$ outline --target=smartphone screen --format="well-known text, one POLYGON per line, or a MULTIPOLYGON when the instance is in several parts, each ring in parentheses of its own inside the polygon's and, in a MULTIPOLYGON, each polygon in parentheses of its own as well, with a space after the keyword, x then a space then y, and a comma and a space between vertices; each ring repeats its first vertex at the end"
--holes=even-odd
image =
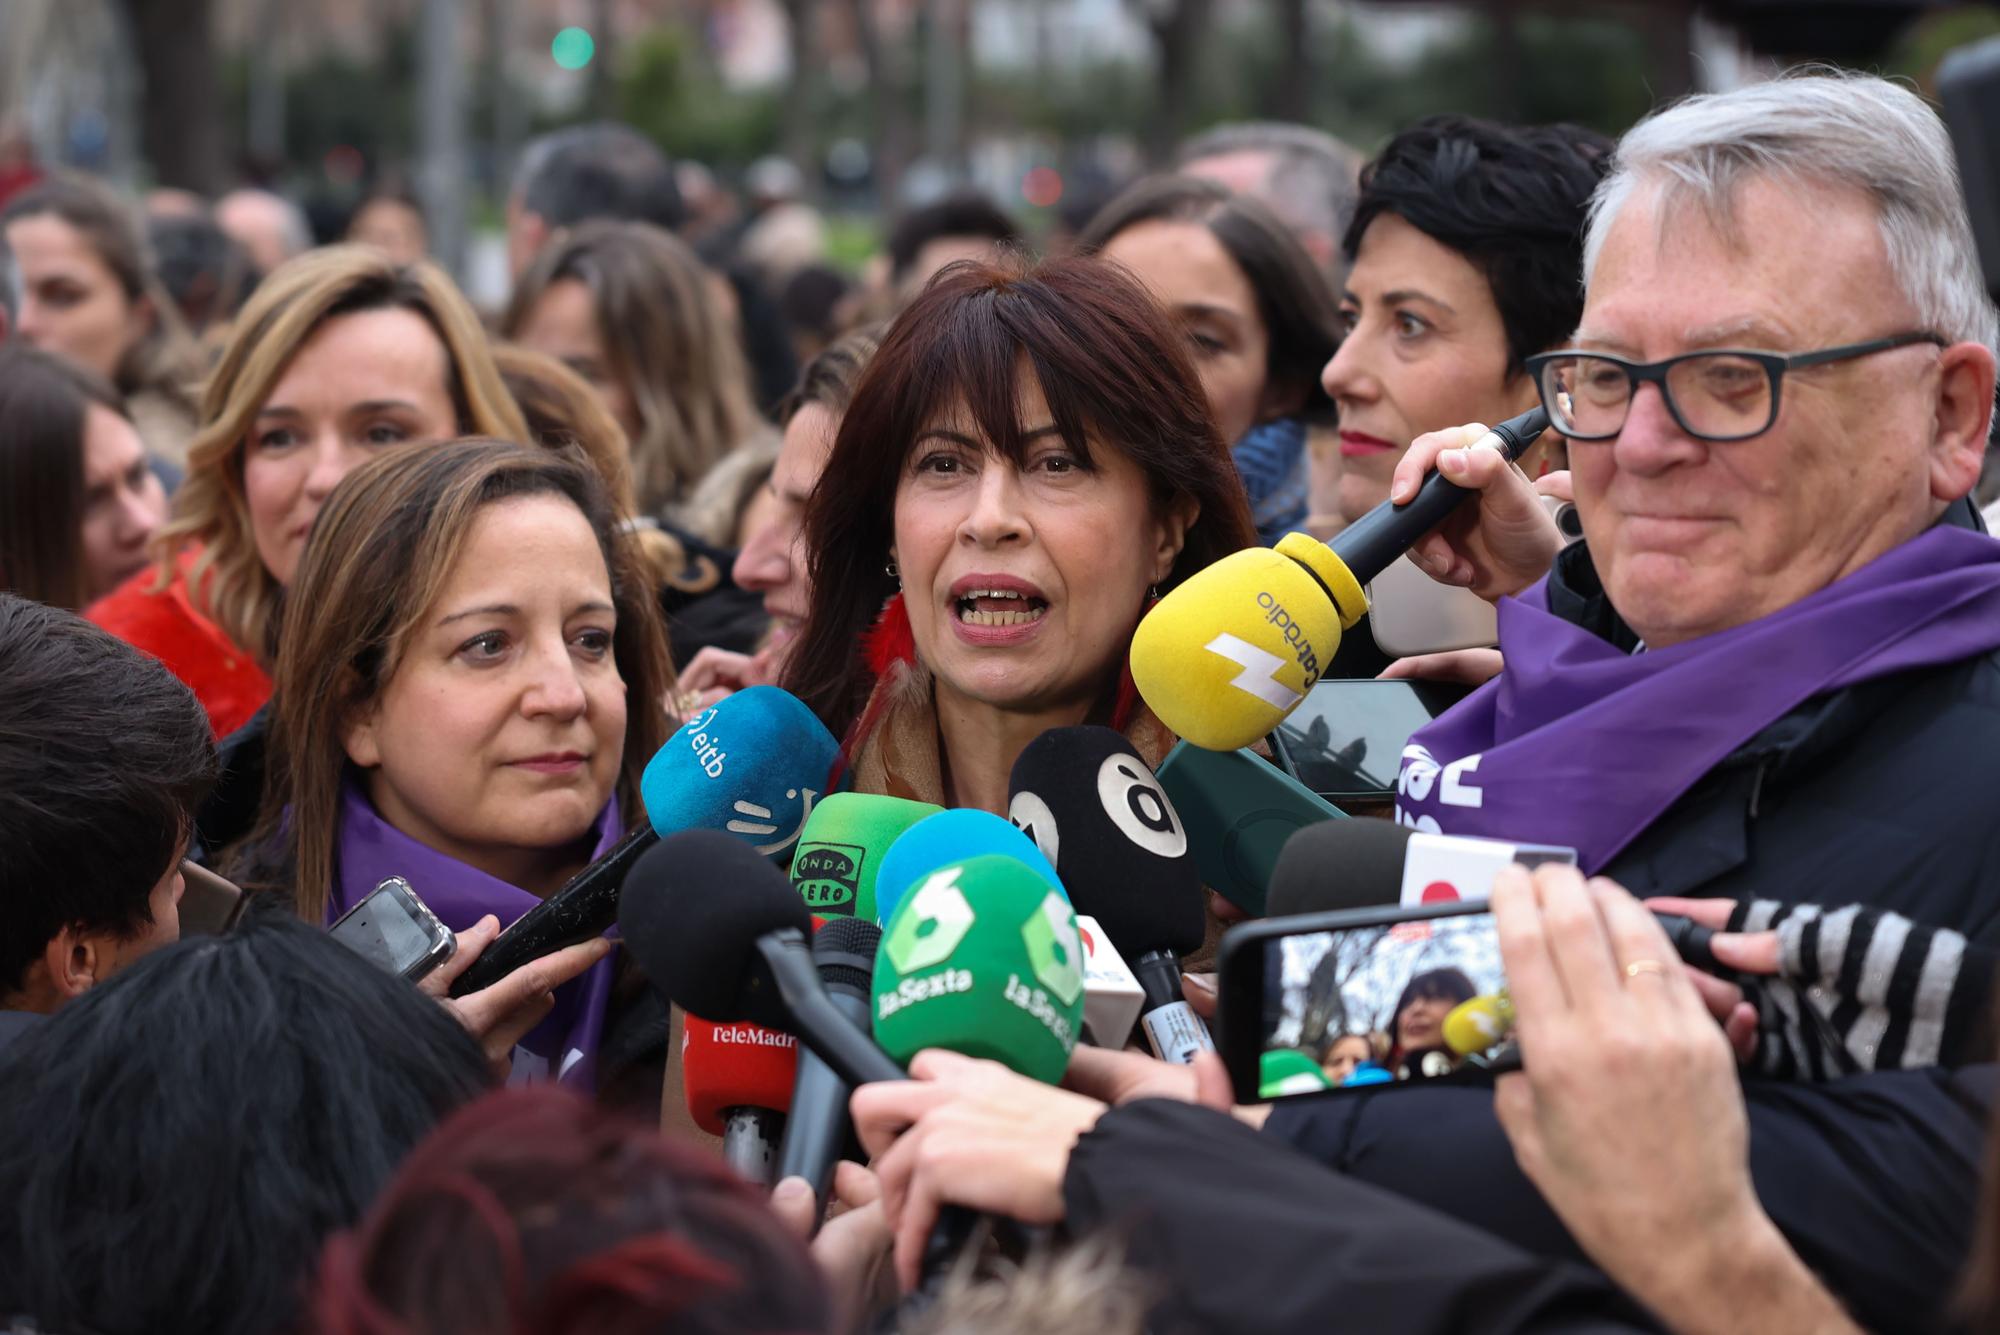
POLYGON ((1513 1016, 1491 914, 1483 908, 1453 910, 1361 926, 1282 932, 1266 930, 1245 945, 1260 955, 1261 1011, 1254 1026, 1255 1072, 1236 1061, 1240 1098, 1253 1077, 1258 1099, 1473 1077, 1490 1071, 1493 1059, 1510 1039, 1513 1016))
POLYGON ((388 972, 417 981, 450 956, 455 938, 419 900, 406 881, 394 877, 385 881, 333 925, 332 936, 388 972))
POLYGON ((1319 681, 1276 730, 1274 747, 1285 769, 1317 795, 1329 801, 1387 800, 1395 791, 1402 751, 1413 733, 1468 693, 1461 685, 1400 680, 1338 679, 1319 681))

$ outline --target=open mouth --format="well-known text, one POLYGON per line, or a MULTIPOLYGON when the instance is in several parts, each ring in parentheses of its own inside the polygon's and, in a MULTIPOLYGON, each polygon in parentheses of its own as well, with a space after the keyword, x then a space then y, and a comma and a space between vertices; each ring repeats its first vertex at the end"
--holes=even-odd
POLYGON ((1046 615, 1049 606, 1046 600, 1013 590, 971 589, 954 599, 955 614, 962 625, 1000 627, 1033 624, 1046 615))

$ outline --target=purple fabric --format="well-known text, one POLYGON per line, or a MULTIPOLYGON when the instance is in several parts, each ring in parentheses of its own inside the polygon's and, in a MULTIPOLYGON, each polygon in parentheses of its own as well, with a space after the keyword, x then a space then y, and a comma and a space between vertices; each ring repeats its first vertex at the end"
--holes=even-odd
MULTIPOLYGON (((537 897, 421 844, 383 821, 359 786, 349 783, 344 798, 338 852, 338 871, 327 918, 329 924, 390 876, 402 876, 440 920, 455 932, 465 931, 490 912, 506 927, 541 901, 537 897)), ((514 1081, 559 1078, 562 1084, 588 1091, 594 1088, 595 1064, 613 979, 615 955, 556 990, 554 1010, 517 1045, 529 1055, 516 1051, 514 1081)), ((593 860, 603 856, 623 835, 615 794, 596 821, 593 860)))
POLYGON ((1499 606, 1499 634, 1506 665, 1502 675, 1414 734, 1403 755, 1396 810, 1400 822, 1446 833, 1574 846, 1586 872, 1600 870, 1705 774, 1749 739, 1815 695, 1908 670, 1960 661, 2000 647, 2000 541, 1965 529, 1939 525, 1805 599, 1755 622, 1670 647, 1631 655, 1548 611, 1546 580, 1499 606))

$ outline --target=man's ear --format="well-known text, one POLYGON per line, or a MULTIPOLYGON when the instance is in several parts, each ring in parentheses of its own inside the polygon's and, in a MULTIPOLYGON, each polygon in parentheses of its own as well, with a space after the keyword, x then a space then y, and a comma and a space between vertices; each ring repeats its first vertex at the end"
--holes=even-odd
POLYGON ((1949 503, 1971 493, 1979 478, 1986 450, 1995 389, 1995 361, 1993 352, 1980 344, 1965 342, 1946 347, 1940 355, 1934 433, 1929 462, 1931 491, 1934 499, 1949 503))
POLYGON ((1185 544, 1187 534, 1200 515, 1200 502, 1192 496, 1182 495, 1173 499, 1156 520, 1156 545, 1153 583, 1157 585, 1168 578, 1185 544))
POLYGON ((99 932, 84 932, 72 923, 61 928, 44 948, 42 960, 56 1004, 75 999, 104 978, 112 963, 107 934, 99 932))

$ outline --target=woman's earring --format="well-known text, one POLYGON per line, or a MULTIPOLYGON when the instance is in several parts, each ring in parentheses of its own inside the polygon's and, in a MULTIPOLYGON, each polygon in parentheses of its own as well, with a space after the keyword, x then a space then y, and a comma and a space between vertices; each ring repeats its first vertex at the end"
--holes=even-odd
POLYGON ((884 573, 896 580, 900 589, 900 571, 896 560, 892 554, 885 563, 884 573))
POLYGON ((1160 596, 1157 583, 1155 583, 1149 587, 1149 601, 1157 602, 1160 596))

